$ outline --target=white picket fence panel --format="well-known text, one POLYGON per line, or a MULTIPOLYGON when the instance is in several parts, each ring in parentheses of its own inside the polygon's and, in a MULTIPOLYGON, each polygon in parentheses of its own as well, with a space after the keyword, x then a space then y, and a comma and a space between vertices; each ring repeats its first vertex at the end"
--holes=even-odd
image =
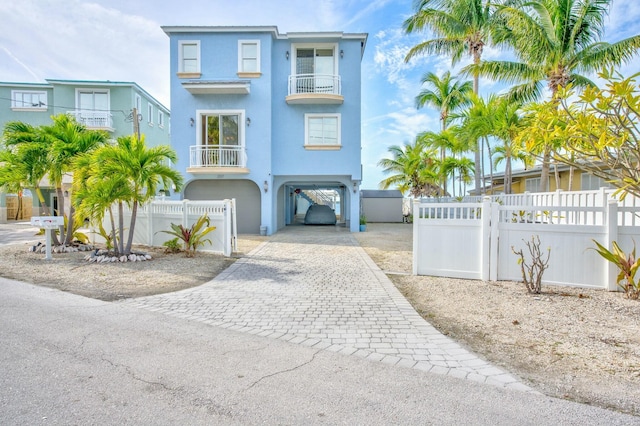
POLYGON ((417 275, 427 275, 488 280, 522 280, 521 268, 511 248, 522 249, 526 260, 529 253, 524 243, 536 235, 540 240, 540 246, 544 253, 549 247, 551 251, 549 266, 543 277, 546 284, 616 289, 617 268, 596 253, 593 239, 610 248, 614 240, 626 251, 632 250, 636 241, 640 241, 640 201, 631 195, 620 201, 612 196, 613 191, 603 189, 596 191, 564 192, 508 195, 485 197, 482 202, 452 203, 414 202, 414 230, 413 273, 417 275))
MULTIPOLYGON (((219 253, 229 257, 236 248, 237 241, 235 200, 205 201, 194 201, 188 200, 176 201, 157 199, 138 208, 134 232, 133 243, 146 246, 161 247, 163 243, 176 237, 161 231, 170 231, 172 223, 189 227, 199 219, 203 214, 207 214, 210 221, 210 226, 215 226, 216 230, 208 234, 205 239, 211 240, 196 249, 199 251, 219 253)), ((131 212, 126 206, 123 215, 126 239, 131 216, 131 212)), ((94 243, 105 243, 103 239, 95 231, 92 232, 94 243)), ((110 220, 107 215, 103 221, 103 226, 108 232, 111 228, 110 220)), ((114 215, 117 224, 118 218, 118 209, 114 206, 114 215)))

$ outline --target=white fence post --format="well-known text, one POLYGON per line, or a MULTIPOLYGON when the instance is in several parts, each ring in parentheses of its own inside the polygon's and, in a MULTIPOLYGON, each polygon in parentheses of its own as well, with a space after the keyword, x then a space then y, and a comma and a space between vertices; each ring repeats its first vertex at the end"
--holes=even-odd
MULTIPOLYGON (((606 228, 605 240, 603 245, 610 250, 613 248, 612 243, 618 239, 618 203, 616 200, 610 199, 607 204, 606 211, 606 228)), ((617 266, 603 258, 602 261, 605 261, 604 275, 606 287, 609 291, 614 291, 618 290, 617 281, 616 279, 618 274, 617 266)))
POLYGON ((157 201, 153 200, 147 205, 148 219, 148 233, 147 238, 148 236, 148 240, 147 244, 150 246, 153 246, 153 231, 154 217, 153 213, 155 202, 157 201))
POLYGON ((231 223, 230 219, 231 215, 231 204, 230 200, 226 199, 224 201, 223 221, 224 225, 223 246, 223 254, 227 257, 231 255, 231 223))
POLYGON ((482 203, 481 241, 481 276, 483 281, 487 281, 490 276, 491 254, 491 216, 492 218, 491 209, 491 198, 486 195, 483 199, 482 203))
POLYGON ((499 232, 500 204, 495 202, 491 204, 491 213, 490 226, 491 230, 490 243, 490 257, 491 261, 490 266, 490 275, 489 279, 492 281, 498 281, 499 253, 499 232))
POLYGON ((185 199, 184 199, 182 203, 183 203, 182 210, 182 224, 186 229, 188 226, 188 206, 189 200, 185 199))

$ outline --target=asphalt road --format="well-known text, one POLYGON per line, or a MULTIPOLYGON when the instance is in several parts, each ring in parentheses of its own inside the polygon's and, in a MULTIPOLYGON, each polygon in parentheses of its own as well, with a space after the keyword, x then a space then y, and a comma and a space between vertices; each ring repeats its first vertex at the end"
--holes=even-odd
POLYGON ((0 422, 4 425, 65 424, 305 424, 377 424, 570 425, 640 425, 640 418, 534 394, 500 388, 375 362, 228 330, 116 303, 107 303, 0 278, 0 422))

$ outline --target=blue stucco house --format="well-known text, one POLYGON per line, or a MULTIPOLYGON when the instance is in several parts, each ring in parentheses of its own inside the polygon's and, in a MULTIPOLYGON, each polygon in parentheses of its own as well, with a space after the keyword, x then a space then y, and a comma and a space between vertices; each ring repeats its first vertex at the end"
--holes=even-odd
MULTIPOLYGON (((51 116, 62 114, 70 114, 89 129, 105 130, 113 140, 134 133, 133 110, 137 111, 140 133, 145 135, 146 143, 151 146, 170 144, 170 110, 135 82, 48 79, 43 83, 0 82, 0 132, 9 121, 20 121, 36 126, 51 124, 51 116)), ((48 188, 45 180, 43 190, 46 204, 53 210, 57 209, 57 196, 54 188, 48 188)), ((0 192, 0 224, 13 218, 7 208, 7 194, 0 192)), ((32 214, 37 215, 42 214, 42 207, 34 196, 32 214)), ((72 176, 66 176, 63 185, 63 190, 70 190, 72 176)))
POLYGON ((361 62, 368 34, 351 34, 339 32, 305 32, 281 34, 275 26, 242 27, 192 26, 166 26, 162 28, 170 39, 171 106, 173 123, 171 143, 180 158, 176 168, 186 177, 182 194, 172 194, 174 198, 201 200, 236 199, 238 231, 242 233, 272 233, 286 226, 295 224, 308 206, 316 203, 330 205, 335 211, 339 223, 356 233, 359 228, 359 186, 362 178, 361 155, 361 62))

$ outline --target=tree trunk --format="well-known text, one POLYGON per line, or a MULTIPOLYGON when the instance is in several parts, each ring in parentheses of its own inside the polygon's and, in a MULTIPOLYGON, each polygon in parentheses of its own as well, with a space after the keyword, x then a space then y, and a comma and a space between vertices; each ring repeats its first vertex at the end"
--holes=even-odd
POLYGON ((493 166, 491 149, 488 137, 485 137, 485 141, 487 148, 489 158, 490 172, 490 180, 491 184, 490 185, 491 191, 491 195, 495 195, 493 193, 493 166))
POLYGON ((118 250, 116 235, 116 226, 115 221, 113 215, 113 211, 111 207, 108 208, 110 218, 111 226, 111 230, 112 246, 115 253, 115 255, 119 257, 122 253, 122 252, 118 250))
POLYGON ((543 156, 541 172, 540 191, 543 192, 547 192, 549 185, 550 157, 550 149, 546 147, 543 156))
POLYGON ((118 240, 114 241, 114 245, 117 245, 119 253, 124 253, 124 209, 123 202, 119 200, 118 207, 119 219, 118 236, 119 234, 118 240))
POLYGON ((505 160, 505 181, 504 179, 505 185, 505 194, 511 194, 512 192, 512 170, 511 157, 506 155, 505 160))
POLYGON ((570 166, 569 171, 569 176, 568 191, 573 191, 573 184, 575 168, 574 166, 570 166))
POLYGON ((33 189, 38 199, 39 203, 42 208, 43 213, 45 216, 49 216, 50 214, 49 208, 45 201, 42 191, 40 187, 34 187, 33 189))
POLYGON ((73 239, 74 217, 75 209, 72 203, 70 203, 69 214, 67 224, 66 237, 65 235, 64 245, 68 245, 72 243, 73 239))
POLYGON ((136 220, 138 204, 137 200, 133 202, 132 208, 130 225, 128 239, 124 254, 128 255, 131 253, 131 249, 134 233, 134 229, 136 220))
MULTIPOLYGON (((480 151, 478 144, 481 139, 477 139, 475 144, 474 151, 474 159, 475 171, 474 175, 475 185, 475 194, 482 194, 481 185, 481 173, 483 173, 483 170, 481 170, 480 151)), ((473 77, 473 91, 475 95, 478 95, 479 87, 479 76, 477 71, 475 71, 473 77)), ((473 55, 474 63, 476 66, 479 65, 481 57, 481 51, 474 50, 473 55)))
POLYGON ((560 179, 558 167, 557 163, 554 163, 554 177, 556 186, 556 190, 561 189, 560 186, 560 179))

